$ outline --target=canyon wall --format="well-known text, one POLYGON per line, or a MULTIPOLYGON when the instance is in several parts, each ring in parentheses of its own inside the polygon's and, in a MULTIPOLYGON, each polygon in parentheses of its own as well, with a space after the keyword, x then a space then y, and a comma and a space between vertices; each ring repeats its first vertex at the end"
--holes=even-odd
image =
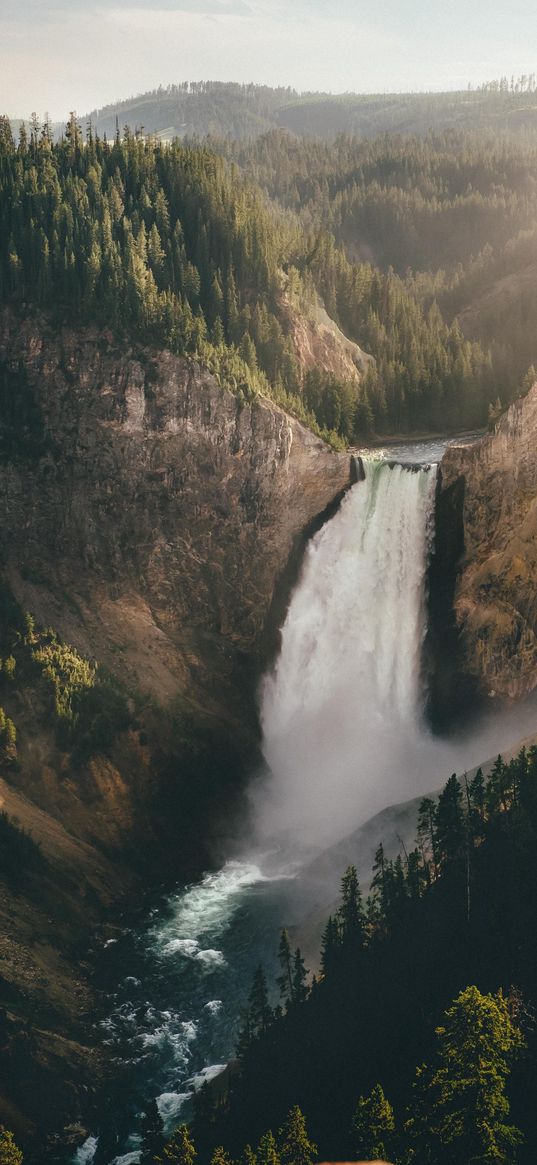
POLYGON ((465 679, 481 694, 513 699, 525 696, 537 686, 537 383, 526 396, 515 401, 500 419, 493 433, 469 445, 452 445, 443 457, 438 505, 438 539, 445 583, 453 569, 453 601, 459 641, 459 666, 465 679))
MULTIPOLYGON (((282 604, 280 584, 311 525, 351 482, 351 456, 336 453, 270 401, 259 398, 247 403, 221 388, 214 377, 194 363, 166 352, 118 350, 109 337, 95 332, 48 332, 44 321, 19 321, 6 311, 0 329, 4 411, 1 430, 0 495, 4 568, 19 604, 87 656, 105 666, 143 703, 191 718, 215 718, 230 734, 251 742, 257 733, 255 694, 259 670, 265 661, 272 603, 282 604)), ((115 784, 116 820, 132 828, 129 790, 115 784)), ((143 755, 129 765, 143 785, 143 755)), ((62 822, 70 820, 69 808, 63 803, 62 822)), ((101 781, 105 798, 114 783, 101 781)), ((108 846, 115 841, 103 821, 108 846)))
POLYGON ((32 1132, 43 1142, 64 1123, 85 1119, 106 1068, 91 1031, 99 1000, 91 976, 91 935, 99 925, 112 937, 117 901, 136 900, 149 883, 192 874, 217 855, 216 844, 234 836, 244 783, 259 760, 256 682, 272 648, 305 537, 351 483, 351 456, 337 453, 267 399, 244 400, 223 389, 214 377, 196 363, 164 352, 118 346, 109 334, 52 328, 44 317, 17 318, 7 310, 0 317, 0 504, 2 519, 0 574, 21 608, 115 678, 128 698, 130 721, 103 751, 84 756, 59 733, 50 692, 25 645, 11 681, 0 674, 0 703, 17 728, 17 760, 0 754, 0 807, 40 845, 41 862, 34 871, 0 871, 0 1053, 7 1071, 0 1087, 0 1118, 16 1131, 30 1154, 32 1132))

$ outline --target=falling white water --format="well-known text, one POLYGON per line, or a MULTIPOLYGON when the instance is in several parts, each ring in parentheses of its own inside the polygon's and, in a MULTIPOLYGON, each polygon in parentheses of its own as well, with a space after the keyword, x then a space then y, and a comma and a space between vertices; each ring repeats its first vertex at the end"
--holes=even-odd
POLYGON ((422 650, 426 627, 426 576, 432 538, 436 468, 413 470, 381 461, 365 462, 365 479, 351 488, 335 517, 321 529, 307 547, 301 578, 294 592, 282 632, 281 652, 273 672, 265 679, 262 690, 262 720, 265 756, 272 774, 257 793, 262 836, 305 843, 331 841, 390 801, 417 793, 416 764, 426 742, 435 750, 422 723, 423 697, 422 650))

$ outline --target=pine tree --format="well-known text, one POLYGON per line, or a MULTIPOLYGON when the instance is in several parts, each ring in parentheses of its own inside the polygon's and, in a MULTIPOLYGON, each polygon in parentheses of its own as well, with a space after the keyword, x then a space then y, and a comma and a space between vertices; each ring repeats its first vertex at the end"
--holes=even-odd
POLYGON ((385 1096, 382 1088, 378 1083, 367 1097, 359 1097, 351 1128, 353 1152, 358 1160, 390 1160, 393 1155, 395 1123, 393 1108, 385 1096))
POLYGON ((281 1165, 281 1160, 273 1133, 270 1130, 261 1137, 256 1154, 256 1165, 281 1165))
POLYGON ((436 847, 436 815, 437 809, 436 802, 430 798, 423 798, 420 803, 418 811, 417 838, 422 855, 427 875, 430 881, 431 863, 434 877, 438 876, 438 863, 436 847))
POLYGON ((292 981, 292 999, 293 1003, 302 1003, 307 997, 308 991, 306 983, 308 972, 299 948, 297 948, 294 954, 293 960, 292 981))
POLYGON ((365 935, 365 919, 356 866, 349 866, 343 876, 341 884, 341 903, 338 913, 338 922, 342 948, 350 952, 354 955, 363 947, 365 935))
POLYGON ((192 1140, 187 1125, 181 1125, 166 1144, 161 1155, 155 1159, 161 1165, 194 1165, 197 1155, 194 1144, 192 1140))
POLYGON ((254 974, 248 1005, 251 1028, 255 1035, 264 1035, 268 1031, 272 1018, 272 1011, 269 1004, 266 978, 263 968, 259 965, 254 974))
POLYGON ((457 1162, 478 1162, 482 1165, 514 1165, 517 1149, 523 1139, 517 1128, 506 1123, 510 1108, 506 1093, 506 1085, 513 1061, 524 1045, 523 1037, 511 1020, 507 1004, 502 994, 483 996, 475 986, 463 990, 445 1014, 444 1023, 437 1028, 437 1066, 432 1068, 422 1067, 418 1071, 414 1088, 414 1104, 405 1128, 417 1162, 424 1165, 446 1165, 457 1162))
POLYGON ((289 1001, 293 998, 292 956, 291 947, 287 930, 284 928, 281 933, 278 956, 281 969, 281 973, 277 980, 281 996, 289 1001))
POLYGON ((321 968, 325 979, 330 979, 334 972, 338 964, 338 957, 340 946, 340 938, 338 922, 333 916, 329 916, 327 923, 322 935, 321 948, 321 968))
POLYGON ((214 1150, 211 1159, 210 1165, 232 1165, 231 1157, 222 1146, 217 1146, 214 1150))
POLYGON ((23 1156, 22 1152, 15 1143, 13 1134, 8 1130, 4 1126, 0 1125, 0 1165, 23 1165, 23 1156))
POLYGON ((438 800, 435 822, 435 842, 441 867, 448 870, 461 856, 465 849, 466 832, 462 804, 462 789, 455 773, 449 779, 438 800))
POLYGON ((281 1161, 281 1165, 312 1165, 317 1155, 317 1146, 309 1140, 304 1116, 298 1106, 294 1106, 289 1112, 283 1127, 279 1132, 278 1147, 281 1161))

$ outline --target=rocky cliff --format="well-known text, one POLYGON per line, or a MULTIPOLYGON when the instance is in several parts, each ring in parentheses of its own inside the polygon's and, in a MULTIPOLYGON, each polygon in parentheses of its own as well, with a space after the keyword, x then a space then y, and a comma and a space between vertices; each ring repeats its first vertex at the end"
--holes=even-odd
POLYGON ((525 397, 514 402, 498 423, 494 433, 470 445, 449 447, 442 462, 439 501, 439 542, 451 547, 451 566, 460 552, 453 597, 461 650, 460 664, 464 673, 473 679, 478 690, 486 695, 517 699, 535 689, 537 679, 537 384, 525 397))
POLYGON ((200 867, 217 835, 234 828, 234 812, 245 775, 258 760, 256 685, 272 647, 304 538, 351 482, 351 457, 335 452, 267 399, 243 400, 227 392, 203 367, 165 352, 119 347, 108 334, 53 329, 44 318, 19 319, 6 310, 0 318, 0 505, 2 517, 1 571, 21 609, 114 677, 127 698, 130 718, 104 750, 82 755, 58 733, 48 690, 35 665, 36 649, 26 646, 10 683, 0 676, 0 702, 17 727, 17 762, 0 754, 0 807, 39 842, 44 865, 22 881, 0 883, 0 1054, 13 1068, 0 1091, 0 1116, 20 1133, 84 1115, 83 1088, 98 1075, 84 1017, 96 1005, 80 950, 87 950, 88 931, 108 918, 115 899, 138 890, 141 883, 200 867), (36 1031, 21 1077, 16 1064, 29 1015, 36 1031), (26 1087, 31 1064, 35 1088, 26 1087), (46 1105, 52 1087, 57 1103, 46 1105))

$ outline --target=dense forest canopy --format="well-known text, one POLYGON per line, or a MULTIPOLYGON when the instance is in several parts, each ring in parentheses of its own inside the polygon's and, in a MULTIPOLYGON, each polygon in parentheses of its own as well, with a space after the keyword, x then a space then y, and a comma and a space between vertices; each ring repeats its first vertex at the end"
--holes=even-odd
MULTIPOLYGON (((520 367, 505 372, 505 359, 496 367, 492 351, 478 339, 466 338, 457 319, 445 319, 433 294, 426 295, 414 280, 353 257, 331 220, 321 222, 322 193, 315 214, 277 201, 212 144, 166 145, 127 130, 106 143, 89 128, 85 137, 73 115, 60 142, 54 143, 48 126, 34 121, 16 144, 6 117, 0 126, 0 296, 12 304, 32 303, 51 310, 56 320, 90 321, 200 359, 239 395, 249 397, 259 390, 279 401, 334 442, 363 440, 369 433, 471 427, 485 423, 493 401, 507 401, 517 390, 520 367), (321 303, 345 334, 374 357, 362 382, 301 370, 291 336, 288 307, 314 317, 321 303)), ((272 168, 272 154, 282 149, 293 157, 293 144, 273 136, 259 143, 272 168)), ((249 160, 237 159, 247 171, 249 160)))
POLYGON ((418 810, 416 848, 389 861, 379 842, 368 898, 363 900, 354 866, 342 878, 340 906, 325 926, 318 976, 311 978, 284 930, 278 952, 282 973, 273 990, 260 967, 254 978, 238 1048, 241 1063, 224 1098, 205 1090, 199 1097, 194 1133, 204 1160, 222 1142, 235 1156, 247 1141, 255 1145, 268 1127, 278 1130, 292 1106, 299 1104, 323 1160, 351 1160, 380 1152, 398 1165, 494 1165, 534 1162, 537 1148, 537 1129, 531 1097, 537 1080, 535 935, 537 894, 535 856, 537 818, 537 748, 524 749, 507 764, 499 755, 487 779, 480 768, 471 779, 451 777, 440 795, 423 799, 418 810))

